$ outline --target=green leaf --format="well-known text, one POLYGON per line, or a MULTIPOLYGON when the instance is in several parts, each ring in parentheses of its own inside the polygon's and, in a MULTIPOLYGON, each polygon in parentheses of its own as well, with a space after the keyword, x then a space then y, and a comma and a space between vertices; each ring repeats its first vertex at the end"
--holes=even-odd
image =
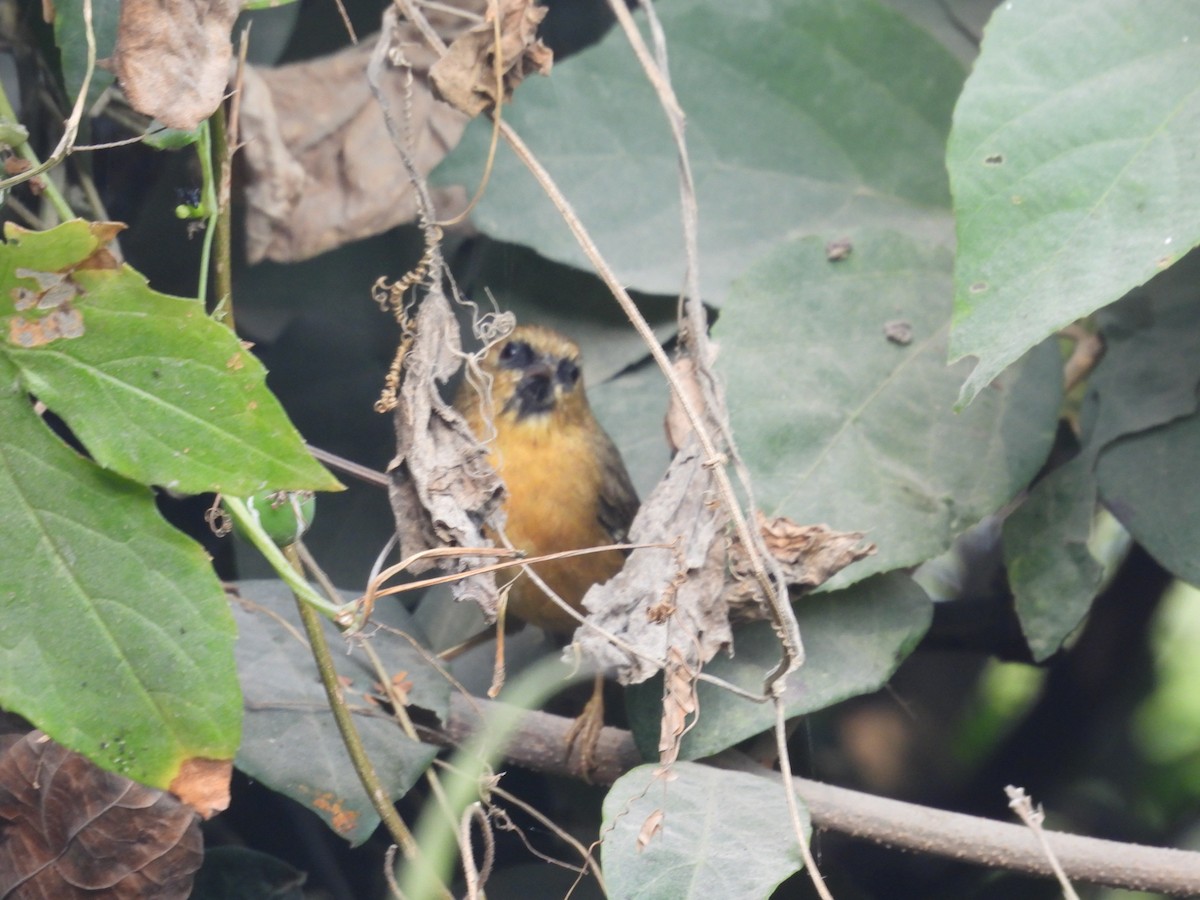
POLYGON ((1200 558, 1195 550, 1200 544, 1200 484, 1195 476, 1200 469, 1200 413, 1117 440, 1101 452, 1096 469, 1097 480, 1104 503, 1145 549, 1161 564, 1176 576, 1195 585, 1200 585, 1200 558))
MULTIPOLYGON (((82 86, 87 66, 87 25, 84 18, 84 0, 54 0, 54 28, 55 42, 60 52, 63 81, 69 100, 73 104, 82 86)), ((121 0, 92 0, 92 28, 96 49, 96 60, 112 58, 117 37, 121 0)), ((115 75, 108 69, 96 65, 89 86, 87 104, 89 108, 115 80, 115 75)))
POLYGON ((1173 421, 1197 411, 1200 382, 1200 355, 1196 351, 1200 336, 1200 252, 1195 252, 1095 317, 1105 344, 1104 356, 1089 380, 1089 395, 1085 406, 1086 448, 1093 456, 1115 439, 1173 421))
MULTIPOLYGON (((865 219, 902 224, 939 241, 948 237, 947 221, 937 213, 950 202, 942 158, 952 107, 963 77, 961 66, 934 40, 900 16, 870 0, 777 0, 747 4, 707 0, 663 3, 659 12, 670 46, 671 79, 687 119, 687 139, 701 213, 699 241, 704 296, 719 302, 748 259, 761 255, 785 236, 839 230, 865 219)), ((646 291, 677 294, 682 282, 683 264, 676 153, 660 103, 618 28, 598 45, 556 66, 551 77, 526 80, 504 114, 558 183, 624 284, 646 291)), ((472 217, 481 230, 535 247, 547 257, 590 269, 560 217, 520 162, 502 145, 486 194, 472 217)), ((439 181, 475 185, 483 169, 491 126, 475 122, 439 172, 439 181)))
POLYGON ((804 522, 821 522, 844 531, 866 531, 879 553, 849 568, 831 582, 836 587, 873 573, 918 564, 943 552, 958 534, 1004 505, 1033 478, 1045 459, 1053 439, 1061 395, 1061 362, 1052 344, 1035 349, 1023 365, 1007 373, 968 410, 956 414, 952 408, 966 368, 944 364, 950 305, 950 259, 948 251, 927 248, 900 233, 865 231, 853 235, 850 258, 830 263, 819 239, 790 242, 754 266, 737 285, 715 331, 722 348, 718 364, 726 378, 731 417, 742 453, 754 476, 757 500, 766 508, 804 522), (885 328, 910 334, 889 340, 885 328))
POLYGON ((1090 456, 1081 455, 1051 473, 1033 488, 1028 498, 1004 523, 1003 536, 1005 563, 1021 627, 1036 662, 1054 654, 1086 615, 1102 581, 1103 567, 1092 555, 1088 547, 1097 500, 1097 489, 1090 456))
POLYGON ((189 130, 178 129, 165 126, 156 121, 151 124, 142 139, 144 144, 158 150, 178 150, 190 146, 200 140, 201 134, 201 127, 189 130))
POLYGON ((980 362, 963 386, 962 401, 971 401, 998 373, 1055 330, 1110 303, 1172 263, 1200 241, 1200 227, 1192 200, 1200 191, 1200 171, 1191 162, 1200 139, 1200 39, 1200 7, 1191 0, 1160 0, 1151 11, 1139 0, 1065 0, 1052 6, 1026 3, 999 4, 987 29, 982 51, 956 109, 947 156, 957 220, 956 307, 950 359, 976 355, 980 362))
MULTIPOLYGON (((232 608, 238 626, 237 667, 246 697, 245 737, 237 757, 237 767, 256 779, 309 807, 342 837, 357 846, 369 837, 380 821, 353 768, 332 715, 301 627, 293 596, 280 581, 241 581, 232 608)), ((368 754, 393 799, 400 799, 413 785, 437 754, 437 748, 409 739, 389 715, 364 697, 378 694, 377 677, 360 646, 352 642, 350 653, 340 650, 346 641, 332 623, 324 622, 339 673, 346 679, 345 694, 368 754)), ((448 711, 450 685, 397 631, 401 631, 424 643, 412 620, 398 602, 388 597, 378 605, 371 621, 377 630, 370 639, 390 676, 403 675, 411 705, 431 711, 444 720, 448 711)))
POLYGON ((150 290, 142 276, 128 267, 115 268, 105 246, 117 227, 75 220, 41 234, 7 226, 8 242, 0 246, 0 329, 8 335, 3 351, 17 365, 26 388, 66 421, 98 463, 138 482, 165 486, 186 493, 216 491, 244 496, 265 488, 331 490, 339 483, 308 455, 298 434, 265 384, 265 370, 228 329, 207 317, 198 301, 171 297, 150 290))
MULTIPOLYGON (((682 762, 671 767, 667 779, 656 776, 656 766, 639 766, 617 780, 603 802, 602 864, 609 895, 630 900, 667 900, 768 897, 781 882, 803 866, 788 812, 784 785, 776 779, 682 762), (661 827, 641 849, 638 840, 649 821, 661 814, 661 827)), ((812 834, 807 810, 801 805, 800 813, 806 836, 812 834)))
POLYGON ((241 698, 233 667, 234 628, 222 591, 203 550, 160 519, 151 491, 95 466, 62 444, 37 418, 10 362, 0 353, 0 612, 0 706, 25 716, 58 741, 104 766, 150 785, 167 788, 185 761, 195 758, 232 759, 240 738, 241 698))
MULTIPOLYGON (((844 590, 805 597, 794 604, 806 653, 805 664, 788 678, 785 702, 788 717, 806 714, 881 687, 922 637, 930 624, 933 609, 928 597, 908 576, 895 573, 876 577, 844 590)), ((682 741, 681 758, 694 759, 709 756, 773 726, 775 717, 772 704, 749 701, 712 684, 701 682, 697 686, 700 715, 682 741)), ((768 623, 759 622, 738 629, 734 636, 734 657, 718 656, 705 665, 705 671, 755 693, 761 693, 765 675, 778 663, 779 640, 768 623)), ((631 727, 640 749, 648 759, 657 756, 662 690, 661 677, 626 689, 631 727)))

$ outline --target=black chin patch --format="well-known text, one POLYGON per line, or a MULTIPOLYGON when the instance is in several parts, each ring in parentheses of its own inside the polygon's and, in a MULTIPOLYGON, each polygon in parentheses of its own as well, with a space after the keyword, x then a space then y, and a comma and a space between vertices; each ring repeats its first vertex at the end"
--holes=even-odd
POLYGON ((518 419, 549 412, 555 404, 555 393, 552 373, 536 371, 525 374, 518 383, 510 403, 516 407, 518 419))

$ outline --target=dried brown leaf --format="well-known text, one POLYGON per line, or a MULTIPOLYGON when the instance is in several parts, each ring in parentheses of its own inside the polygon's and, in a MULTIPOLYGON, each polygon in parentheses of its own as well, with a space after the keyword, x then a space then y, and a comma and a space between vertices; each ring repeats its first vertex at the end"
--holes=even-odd
POLYGON ((682 738, 688 727, 687 717, 696 714, 698 707, 695 672, 690 669, 677 648, 673 647, 669 650, 664 676, 664 695, 659 744, 660 765, 669 766, 677 760, 682 738))
MULTIPOLYGON (((301 260, 415 219, 417 198, 387 128, 380 105, 371 92, 365 72, 375 48, 366 42, 329 56, 272 69, 247 67, 244 77, 240 125, 246 169, 247 254, 251 263, 266 259, 284 262, 301 260)), ((468 120, 462 113, 433 98, 427 71, 436 58, 414 26, 397 20, 393 8, 386 10, 380 41, 386 42, 392 64, 381 73, 379 87, 401 132, 410 138, 409 152, 422 175, 428 174, 458 142, 468 120)), ((441 215, 450 215, 465 205, 463 191, 457 188, 433 193, 441 215)), ((429 19, 444 37, 463 29, 462 18, 443 14, 429 19)), ((458 0, 455 6, 482 13, 484 0, 458 0)))
POLYGON ((153 117, 170 127, 189 130, 211 115, 223 97, 232 54, 230 32, 242 4, 236 0, 175 0, 167 4, 160 0, 122 0, 116 43, 112 64, 131 105, 140 112, 153 117))
POLYGON ((591 621, 640 652, 637 657, 611 644, 607 637, 585 627, 576 632, 576 640, 587 657, 602 665, 616 667, 622 684, 641 682, 658 671, 670 648, 676 647, 689 667, 696 669, 732 642, 727 608, 720 592, 724 581, 726 544, 724 516, 714 501, 714 480, 693 437, 673 460, 667 472, 638 512, 630 533, 631 543, 666 543, 670 549, 642 548, 633 551, 621 572, 604 584, 591 589, 583 600, 591 621))
MULTIPOLYGON (((448 546, 477 547, 490 545, 478 524, 491 516, 501 503, 503 486, 486 459, 486 450, 477 442, 463 418, 442 399, 440 388, 461 366, 459 326, 439 285, 434 283, 423 299, 414 321, 415 338, 406 357, 394 415, 397 437, 397 456, 388 468, 392 478, 390 494, 402 559, 428 549, 448 546)), ((489 619, 494 618, 498 598, 493 577, 484 575, 453 583, 457 599, 470 599, 479 604, 489 619)), ((458 561, 458 571, 477 565, 480 560, 465 558, 458 561)), ((431 564, 413 566, 413 575, 431 568, 431 564)))
POLYGON ((170 791, 183 802, 194 809, 202 818, 207 819, 228 808, 230 800, 230 784, 233 765, 231 760, 223 760, 194 757, 183 761, 179 772, 170 784, 170 791))
MULTIPOLYGON (((673 452, 682 447, 691 431, 692 426, 676 394, 672 392, 665 421, 666 430, 669 446, 673 452)), ((703 392, 697 378, 695 360, 689 356, 682 356, 673 361, 673 367, 679 378, 681 392, 691 401, 691 407, 698 410, 704 408, 703 392)), ((716 355, 714 347, 714 360, 716 355)))
POLYGON ((656 809, 648 815, 641 828, 636 839, 636 848, 640 854, 649 844, 662 830, 665 814, 662 809, 656 809))
MULTIPOLYGON (((785 517, 768 518, 759 511, 755 517, 767 550, 778 563, 786 584, 793 589, 810 590, 820 585, 847 566, 874 553, 875 545, 862 543, 864 536, 862 532, 838 532, 824 525, 800 525, 785 517)), ((740 542, 734 540, 731 544, 728 563, 730 578, 723 595, 734 620, 745 621, 767 618, 767 614, 759 585, 754 577, 746 554, 740 542)))
MULTIPOLYGON (((469 30, 454 41, 445 56, 434 64, 429 74, 436 96, 472 117, 497 105, 495 20, 493 7, 489 6, 485 23, 469 30)), ((501 0, 500 37, 500 68, 504 99, 508 100, 519 83, 529 74, 549 74, 553 59, 552 51, 537 37, 537 28, 548 11, 546 7, 537 6, 530 0, 501 0)))
POLYGON ((185 898, 190 894, 193 877, 202 860, 202 838, 194 811, 167 792, 149 788, 102 769, 36 731, 10 744, 0 761, 0 896, 36 900, 70 900, 102 896, 122 900, 138 898, 185 898))

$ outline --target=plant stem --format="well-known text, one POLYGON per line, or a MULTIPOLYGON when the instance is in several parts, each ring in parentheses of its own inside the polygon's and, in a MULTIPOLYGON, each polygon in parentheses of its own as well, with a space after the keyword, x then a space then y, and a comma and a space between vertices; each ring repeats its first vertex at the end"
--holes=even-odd
MULTIPOLYGON (((353 766, 368 796, 392 838, 409 861, 424 869, 428 868, 412 834, 397 812, 366 751, 350 711, 341 693, 341 686, 325 635, 323 622, 311 605, 297 596, 297 606, 332 713, 353 766)), ((303 569, 298 554, 290 546, 285 553, 298 576, 303 569)), ((451 896, 443 886, 442 893, 451 896)))
POLYGON ((200 125, 200 141, 196 144, 202 171, 202 204, 207 215, 205 221, 205 232, 201 257, 197 291, 197 297, 203 303, 207 303, 208 285, 212 246, 216 230, 215 224, 219 214, 212 161, 213 147, 211 117, 200 125))
POLYGON ((242 499, 224 495, 221 502, 240 529, 242 534, 256 547, 284 582, 309 606, 331 619, 337 619, 345 610, 325 599, 296 571, 272 539, 268 536, 242 499))
MULTIPOLYGON (((75 218, 74 212, 51 178, 45 177, 40 180, 44 188, 44 194, 62 221, 75 218)), ((0 119, 16 124, 18 119, 3 87, 0 83, 0 119)), ((17 153, 31 164, 35 169, 41 166, 41 162, 27 139, 15 147, 17 153)))
POLYGON ((230 147, 225 108, 223 104, 218 106, 210 119, 214 149, 217 155, 215 168, 216 180, 212 190, 213 216, 209 223, 215 235, 216 249, 215 261, 216 299, 215 309, 219 320, 236 332, 233 307, 232 286, 232 250, 230 196, 228 188, 231 176, 232 151, 230 147))

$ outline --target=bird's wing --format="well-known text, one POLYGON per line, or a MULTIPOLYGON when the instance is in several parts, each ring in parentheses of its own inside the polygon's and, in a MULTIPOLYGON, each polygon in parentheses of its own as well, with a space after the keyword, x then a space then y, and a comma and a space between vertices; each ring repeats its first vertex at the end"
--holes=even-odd
POLYGON ((601 431, 596 436, 596 458, 600 462, 602 471, 597 513, 599 521, 614 542, 625 542, 628 538, 628 533, 639 506, 637 494, 620 454, 608 435, 601 431))

